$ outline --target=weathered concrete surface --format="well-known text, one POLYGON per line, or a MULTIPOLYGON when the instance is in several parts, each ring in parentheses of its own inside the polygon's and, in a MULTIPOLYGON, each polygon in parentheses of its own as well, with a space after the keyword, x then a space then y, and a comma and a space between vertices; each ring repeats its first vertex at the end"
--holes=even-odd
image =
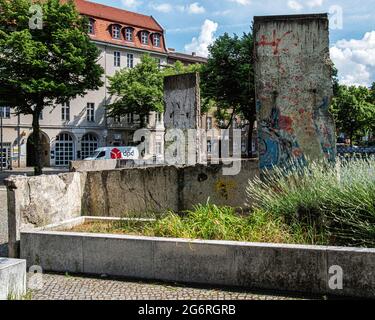
POLYGON ((167 166, 98 172, 87 172, 87 181, 83 199, 83 215, 119 217, 131 213, 145 214, 150 213, 163 213, 169 210, 178 211, 192 209, 194 205, 206 203, 209 198, 211 203, 219 205, 226 205, 243 208, 246 200, 246 188, 249 180, 255 177, 259 173, 257 161, 241 161, 241 173, 234 176, 223 176, 223 165, 199 165, 188 167, 167 166))
POLYGON ((164 102, 165 106, 164 125, 167 131, 165 138, 165 159, 169 164, 173 164, 173 151, 181 148, 183 149, 178 153, 183 159, 176 159, 177 163, 182 165, 187 164, 193 165, 201 162, 201 137, 200 133, 201 123, 200 90, 199 83, 200 81, 198 72, 189 74, 177 75, 164 78, 164 102), (167 132, 172 129, 177 129, 182 131, 184 141, 179 140, 177 143, 173 142, 173 137, 167 132), (188 145, 189 137, 189 130, 196 130, 196 132, 191 132, 193 135, 190 143, 188 145))
POLYGON ((8 189, 8 240, 9 256, 14 258, 18 257, 18 249, 19 234, 20 230, 25 230, 33 228, 63 221, 80 216, 82 211, 82 201, 83 193, 86 177, 86 173, 68 173, 57 175, 49 175, 37 177, 27 177, 13 176, 5 181, 8 189))
POLYGON ((110 160, 106 160, 84 161, 72 161, 70 164, 70 171, 73 172, 80 172, 99 171, 112 170, 116 169, 117 164, 117 160, 116 160, 108 159, 110 160))
POLYGON ((100 275, 104 274, 121 277, 158 280, 174 282, 246 287, 251 289, 302 292, 310 294, 333 295, 374 298, 374 290, 375 274, 373 268, 375 257, 375 249, 349 249, 330 247, 247 243, 222 241, 209 241, 94 234, 86 234, 50 231, 21 232, 21 257, 27 260, 28 265, 38 264, 46 271, 83 273, 100 275), (343 268, 344 290, 336 290, 330 287, 330 267, 337 264, 343 268))
POLYGON ((332 64, 329 53, 329 20, 326 14, 314 15, 256 17, 254 22, 255 58, 256 93, 258 108, 260 163, 261 169, 290 165, 291 161, 305 162, 309 160, 327 159, 335 162, 336 150, 335 128, 333 118, 328 110, 333 96, 331 77, 332 71, 332 64))
POLYGON ((7 300, 8 298, 17 299, 22 298, 22 296, 26 294, 27 287, 26 286, 26 260, 19 260, 4 258, 0 258, 0 300, 7 300))
POLYGON ((132 214, 146 217, 151 213, 164 213, 170 210, 177 211, 192 209, 194 205, 206 203, 209 198, 211 203, 236 207, 244 207, 246 200, 246 187, 249 180, 260 173, 256 161, 244 160, 241 164, 241 171, 238 175, 232 176, 223 175, 224 165, 198 165, 190 167, 161 166, 92 172, 79 172, 37 177, 12 177, 7 181, 8 189, 8 209, 9 256, 15 258, 19 256, 19 230, 26 230, 71 219, 82 215, 112 217, 122 217, 132 214))
POLYGON ((7 245, 8 241, 8 222, 7 201, 7 193, 5 188, 0 187, 0 257, 7 257, 8 255, 8 249, 7 245))

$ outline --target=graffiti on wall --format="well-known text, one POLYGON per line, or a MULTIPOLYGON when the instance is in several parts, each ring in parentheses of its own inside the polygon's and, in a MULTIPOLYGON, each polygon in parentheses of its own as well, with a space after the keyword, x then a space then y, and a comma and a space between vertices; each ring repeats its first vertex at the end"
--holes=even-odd
POLYGON ((290 166, 294 164, 304 164, 306 161, 304 154, 299 145, 293 129, 293 119, 290 117, 281 115, 279 108, 273 107, 270 118, 262 121, 259 128, 259 143, 260 165, 261 169, 271 169, 275 166, 282 164, 284 166, 290 166))

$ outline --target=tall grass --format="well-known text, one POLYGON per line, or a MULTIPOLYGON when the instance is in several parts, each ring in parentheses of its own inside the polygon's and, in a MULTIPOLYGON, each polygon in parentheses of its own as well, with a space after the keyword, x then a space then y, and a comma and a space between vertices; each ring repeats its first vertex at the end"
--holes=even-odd
POLYGON ((375 160, 369 159, 352 161, 338 162, 336 166, 326 163, 312 162, 304 168, 295 166, 287 171, 279 168, 265 172, 263 177, 250 181, 247 190, 247 196, 254 209, 262 210, 284 221, 292 230, 295 235, 302 232, 304 238, 314 239, 319 243, 325 242, 335 245, 375 247, 375 160))

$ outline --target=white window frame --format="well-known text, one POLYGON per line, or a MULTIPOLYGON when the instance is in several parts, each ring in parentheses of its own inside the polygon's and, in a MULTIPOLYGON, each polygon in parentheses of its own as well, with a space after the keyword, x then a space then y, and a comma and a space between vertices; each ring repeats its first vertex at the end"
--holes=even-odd
POLYGON ((161 46, 161 39, 160 34, 154 34, 153 37, 153 43, 154 47, 156 47, 160 48, 161 46))
POLYGON ((114 66, 117 67, 121 67, 121 52, 119 51, 114 51, 114 66))
POLYGON ((134 41, 133 38, 133 29, 129 28, 126 28, 125 31, 125 40, 129 42, 133 42, 134 41))
POLYGON ((133 113, 128 113, 126 116, 126 120, 128 124, 133 124, 134 122, 134 117, 133 113))
POLYGON ((160 141, 156 141, 155 150, 156 155, 162 155, 163 150, 162 149, 162 142, 160 141))
POLYGON ((95 34, 95 21, 93 19, 89 19, 88 32, 88 33, 92 35, 95 34))
POLYGON ((129 68, 133 68, 134 66, 134 54, 128 53, 127 56, 127 67, 129 68))
POLYGON ((141 41, 142 45, 149 45, 149 33, 145 31, 142 31, 141 34, 141 41))
POLYGON ((208 139, 207 142, 207 153, 208 155, 212 155, 212 140, 208 139))
POLYGON ((113 39, 117 39, 117 40, 121 38, 121 30, 120 26, 116 25, 113 25, 112 28, 112 37, 113 39))
POLYGON ((0 109, 0 118, 6 119, 10 119, 11 111, 10 112, 10 107, 8 106, 1 106, 0 109))
POLYGON ((89 133, 83 136, 81 140, 81 159, 85 159, 92 156, 94 153, 97 148, 98 150, 99 145, 99 141, 97 136, 95 134, 89 133))
POLYGON ((69 102, 67 103, 63 103, 61 109, 61 120, 64 121, 70 121, 70 104, 69 102))
POLYGON ((95 103, 87 103, 87 108, 86 106, 87 113, 86 118, 87 116, 87 121, 91 123, 95 122, 95 103))
POLYGON ((206 122, 206 128, 207 130, 211 130, 213 127, 213 118, 211 117, 207 117, 206 122))

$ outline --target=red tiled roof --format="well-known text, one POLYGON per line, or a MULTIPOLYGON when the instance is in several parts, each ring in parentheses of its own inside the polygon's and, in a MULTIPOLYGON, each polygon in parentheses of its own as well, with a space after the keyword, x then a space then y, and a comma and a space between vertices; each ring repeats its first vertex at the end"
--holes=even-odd
POLYGON ((117 45, 165 54, 167 53, 164 36, 164 31, 163 29, 152 16, 148 16, 96 3, 83 0, 74 0, 78 11, 81 14, 95 19, 94 34, 89 35, 92 40, 109 43, 117 45), (113 39, 110 32, 111 26, 115 23, 122 25, 122 30, 127 27, 132 27, 134 31, 132 42, 125 41, 123 33, 121 33, 121 39, 113 39), (160 47, 155 47, 150 38, 149 45, 143 45, 140 40, 139 35, 142 30, 146 30, 150 32, 150 35, 154 33, 161 33, 161 40, 160 47))
POLYGON ((141 27, 155 31, 163 32, 162 28, 152 16, 148 16, 113 7, 108 6, 96 3, 83 0, 75 0, 76 7, 81 14, 89 16, 103 19, 128 25, 141 27))

